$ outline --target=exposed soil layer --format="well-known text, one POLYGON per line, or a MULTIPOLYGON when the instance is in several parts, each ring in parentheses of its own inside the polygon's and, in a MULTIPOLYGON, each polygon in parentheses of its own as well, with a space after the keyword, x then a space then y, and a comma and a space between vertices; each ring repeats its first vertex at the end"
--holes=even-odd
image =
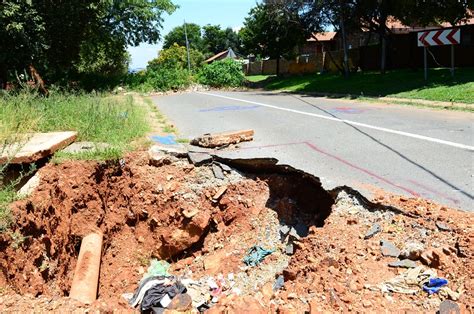
POLYGON ((210 166, 195 167, 183 159, 160 167, 150 166, 146 153, 134 153, 118 163, 72 162, 41 168, 41 185, 29 198, 14 203, 12 207, 16 222, 11 231, 0 235, 0 285, 5 288, 0 291, 0 310, 13 311, 81 310, 87 307, 68 298, 82 236, 99 229, 104 236, 98 299, 90 308, 105 311, 116 310, 133 311, 122 297, 124 293, 133 292, 152 258, 169 260, 173 274, 198 280, 207 276, 235 274, 237 287, 242 291, 240 295, 223 296, 211 311, 237 311, 244 307, 255 312, 293 310, 298 312, 327 310, 390 311, 412 310, 419 311, 436 310, 444 297, 421 292, 415 295, 382 294, 376 286, 403 271, 386 266, 395 259, 380 255, 380 239, 391 240, 399 249, 412 240, 421 242, 426 250, 435 249, 441 252, 438 263, 428 266, 437 270, 439 276, 448 278, 451 290, 462 292, 457 304, 466 309, 474 303, 472 270, 473 266, 473 215, 446 208, 422 199, 408 199, 390 195, 379 195, 372 204, 350 189, 341 189, 330 192, 325 191, 317 178, 289 167, 275 165, 275 160, 246 161, 219 160, 234 167, 222 180, 215 177, 210 166), (309 235, 296 242, 296 253, 291 256, 285 254, 285 244, 280 241, 279 226, 301 224, 309 228, 309 235), (244 267, 242 259, 253 244, 275 250, 259 267, 244 267), (374 223, 381 224, 382 231, 366 241, 363 236, 374 223), (272 286, 279 273, 285 276, 283 289, 273 291, 272 286), (446 224, 450 231, 441 231, 435 222, 446 224), (216 198, 216 194, 223 187, 226 191, 216 198))

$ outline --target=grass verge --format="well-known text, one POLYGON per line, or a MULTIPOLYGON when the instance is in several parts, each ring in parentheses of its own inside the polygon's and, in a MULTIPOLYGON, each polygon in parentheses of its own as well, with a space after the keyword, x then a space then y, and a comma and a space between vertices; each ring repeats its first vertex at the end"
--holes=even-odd
POLYGON ((262 87, 269 90, 286 90, 286 91, 340 94, 359 96, 380 97, 384 96, 400 98, 420 99, 436 101, 474 103, 474 69, 470 68, 457 69, 455 78, 451 77, 449 70, 445 69, 429 69, 429 81, 424 81, 423 71, 403 70, 390 71, 383 75, 377 72, 368 72, 354 73, 346 80, 341 75, 327 74, 316 74, 286 77, 264 76, 259 75, 247 77, 249 81, 257 83, 262 87))
MULTIPOLYGON (((79 132, 77 141, 84 141, 108 144, 108 148, 76 153, 57 152, 53 158, 53 162, 57 163, 71 159, 104 160, 119 159, 125 151, 134 148, 134 142, 144 136, 149 129, 147 118, 149 111, 147 107, 138 105, 132 96, 124 96, 78 93, 78 94, 54 92, 47 98, 25 91, 17 94, 0 93, 0 140, 2 144, 1 153, 8 143, 17 142, 18 134, 36 132, 65 131, 70 130, 79 132)), ((7 165, 0 165, 0 231, 5 230, 12 220, 8 205, 17 199, 16 188, 17 182, 9 182, 4 178, 7 165)))

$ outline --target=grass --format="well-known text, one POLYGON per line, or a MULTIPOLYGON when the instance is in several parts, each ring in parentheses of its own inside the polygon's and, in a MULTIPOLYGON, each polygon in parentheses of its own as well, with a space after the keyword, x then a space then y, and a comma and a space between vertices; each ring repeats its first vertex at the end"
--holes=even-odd
MULTIPOLYGON (((0 148, 1 153, 9 142, 18 142, 19 134, 34 132, 64 131, 71 130, 79 132, 77 141, 85 141, 110 144, 109 148, 73 154, 61 152, 56 153, 52 161, 57 163, 70 159, 105 160, 119 159, 125 151, 132 149, 135 141, 143 137, 149 129, 149 124, 146 118, 149 111, 147 107, 138 105, 132 96, 116 96, 97 94, 51 92, 50 96, 46 98, 30 92, 26 91, 15 94, 0 93, 0 141, 4 144, 0 148)), ((7 230, 12 220, 8 205, 17 199, 16 188, 17 182, 8 182, 2 183, 4 180, 6 165, 0 165, 0 232, 7 230)))
POLYGON ((147 112, 146 108, 135 106, 132 96, 114 96, 91 94, 78 94, 56 93, 47 98, 25 92, 15 95, 5 95, 0 98, 0 139, 4 140, 15 133, 34 132, 45 132, 63 130, 73 130, 78 132, 78 141, 102 142, 110 144, 116 149, 125 150, 133 140, 142 136, 149 130, 145 119, 147 112))
POLYGON ((258 75, 247 77, 249 81, 258 83, 267 90, 282 90, 298 92, 310 92, 347 95, 377 97, 386 96, 391 97, 453 102, 474 103, 474 69, 470 68, 457 69, 455 78, 451 77, 449 70, 445 69, 429 69, 429 80, 425 82, 423 76, 423 71, 403 70, 390 71, 383 75, 377 72, 366 72, 354 73, 347 79, 335 74, 316 74, 278 78, 258 75))

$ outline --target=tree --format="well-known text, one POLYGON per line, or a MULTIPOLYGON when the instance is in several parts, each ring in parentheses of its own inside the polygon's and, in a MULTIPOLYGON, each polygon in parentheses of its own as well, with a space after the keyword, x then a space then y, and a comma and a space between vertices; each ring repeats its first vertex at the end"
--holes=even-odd
POLYGON ((254 54, 272 58, 277 60, 277 75, 280 75, 280 57, 290 57, 294 55, 296 47, 303 43, 307 35, 300 20, 298 12, 292 5, 278 2, 272 3, 259 4, 250 11, 249 15, 245 20, 244 27, 239 34, 241 37, 243 49, 254 54))
POLYGON ((135 46, 142 42, 156 43, 159 39, 162 26, 164 12, 172 13, 175 7, 170 0, 95 0, 83 1, 67 0, 57 1, 35 0, 18 1, 12 0, 4 0, 0 5, 0 37, 2 44, 2 50, 0 54, 0 75, 3 82, 7 80, 6 72, 22 71, 32 64, 51 82, 66 81, 92 71, 102 71, 105 65, 109 68, 113 63, 113 68, 118 69, 127 65, 126 50, 127 45, 135 46), (100 52, 101 61, 86 70, 89 61, 94 60, 94 55, 100 52))
POLYGON ((204 52, 213 55, 228 49, 228 48, 232 48, 235 52, 240 50, 240 40, 239 35, 230 28, 224 29, 223 31, 219 25, 207 25, 203 27, 203 44, 204 52))
POLYGON ((341 34, 343 53, 343 66, 341 70, 347 78, 349 74, 349 63, 347 39, 348 34, 357 28, 356 24, 357 19, 354 15, 356 5, 355 4, 355 0, 310 0, 301 2, 301 18, 306 28, 312 33, 322 32, 329 28, 333 29, 341 34))
POLYGON ((356 3, 356 11, 354 15, 357 16, 360 22, 360 27, 364 28, 379 35, 381 48, 381 73, 385 73, 386 69, 387 49, 387 44, 391 30, 386 25, 389 18, 395 18, 400 20, 407 25, 416 25, 421 26, 434 25, 438 25, 444 22, 448 22, 454 25, 469 15, 468 4, 468 0, 426 0, 422 1, 404 0, 358 0, 356 3))
MULTIPOLYGON (((186 47, 186 42, 185 29, 183 24, 182 26, 178 26, 174 28, 164 37, 164 41, 163 48, 167 49, 171 47, 175 44, 177 44, 180 46, 186 47)), ((186 23, 186 27, 187 35, 190 47, 191 48, 202 51, 203 45, 201 32, 201 28, 199 25, 192 23, 186 23)))
MULTIPOLYGON (((148 63, 147 70, 155 71, 159 71, 160 68, 179 69, 188 69, 187 54, 186 47, 180 46, 175 43, 172 47, 165 49, 161 50, 159 54, 158 58, 152 60, 148 63)), ((195 49, 191 48, 190 53, 191 68, 194 69, 200 68, 204 60, 203 54, 199 51, 195 49)))

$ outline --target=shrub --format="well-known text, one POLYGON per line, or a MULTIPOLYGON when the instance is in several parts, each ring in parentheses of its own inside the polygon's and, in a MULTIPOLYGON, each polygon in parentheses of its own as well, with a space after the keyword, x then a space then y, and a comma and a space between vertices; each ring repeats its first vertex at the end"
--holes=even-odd
MULTIPOLYGON (((160 51, 158 58, 152 60, 148 63, 147 70, 157 71, 162 68, 171 69, 188 69, 187 52, 186 48, 175 44, 171 47, 160 51)), ((191 68, 193 70, 199 69, 202 65, 204 60, 204 55, 200 52, 196 50, 191 48, 189 52, 191 68)))
POLYGON ((241 64, 234 60, 230 59, 226 59, 221 61, 217 61, 209 65, 204 66, 199 75, 198 79, 200 83, 214 87, 235 87, 242 86, 245 80, 244 74, 242 70, 241 64))

